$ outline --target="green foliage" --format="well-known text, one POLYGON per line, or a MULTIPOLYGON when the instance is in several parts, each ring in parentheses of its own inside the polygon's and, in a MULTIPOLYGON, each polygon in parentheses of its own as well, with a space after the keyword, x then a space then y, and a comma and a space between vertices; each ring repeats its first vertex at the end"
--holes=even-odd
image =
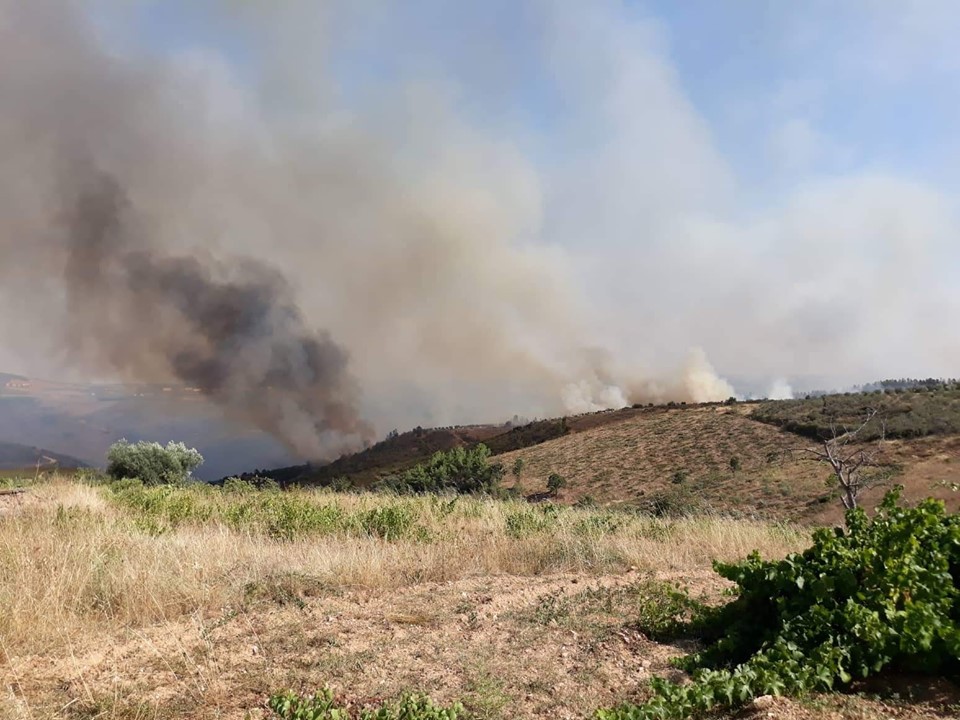
POLYGON ((490 452, 486 445, 480 444, 472 448, 458 447, 448 451, 435 453, 427 463, 419 464, 412 468, 381 483, 381 489, 388 489, 403 493, 422 493, 450 491, 463 494, 474 493, 496 493, 505 470, 501 464, 489 462, 490 452))
POLYGON ((738 706, 761 694, 798 694, 836 689, 885 670, 956 675, 960 665, 960 516, 946 514, 942 503, 931 499, 914 508, 898 507, 899 490, 888 494, 872 520, 861 508, 847 512, 846 529, 816 531, 811 549, 775 562, 764 561, 755 553, 742 563, 714 565, 719 574, 739 586, 739 598, 720 608, 702 610, 688 627, 706 639, 705 649, 680 663, 693 674, 693 682, 683 685, 659 679, 652 681, 653 697, 643 704, 598 711, 597 720, 643 720, 693 717, 721 708, 738 706))
POLYGON ((293 540, 308 536, 339 534, 361 537, 371 536, 393 541, 410 538, 423 540, 427 531, 418 525, 418 512, 414 507, 400 503, 386 504, 367 510, 345 512, 332 497, 284 492, 274 489, 259 490, 245 481, 232 479, 221 488, 200 484, 185 486, 162 485, 149 487, 137 480, 125 480, 112 483, 106 489, 114 503, 131 513, 137 527, 150 534, 159 534, 186 524, 216 521, 240 532, 260 533, 279 540, 293 540))
POLYGON ((409 506, 401 505, 387 505, 373 508, 360 514, 357 519, 359 527, 367 534, 388 541, 392 541, 409 536, 416 523, 417 517, 415 512, 409 506))
POLYGON ((513 463, 511 472, 514 477, 518 479, 520 478, 524 467, 524 460, 518 456, 513 463))
POLYGON ((633 607, 636 627, 649 638, 654 640, 690 635, 690 630, 686 625, 695 614, 704 612, 705 608, 701 603, 693 599, 684 591, 678 587, 665 582, 654 580, 647 580, 635 585, 636 600, 633 607))
POLYGON ((464 714, 463 706, 459 703, 444 707, 435 705, 428 696, 416 694, 404 694, 399 700, 385 703, 377 707, 352 710, 337 701, 331 690, 325 689, 312 696, 301 696, 291 691, 272 695, 267 704, 277 720, 456 720, 464 714))
POLYGON ((551 473, 548 478, 547 483, 547 490, 554 496, 556 496, 562 488, 566 486, 567 482, 565 478, 557 473, 551 473))
POLYGON ((146 485, 177 483, 187 480, 194 469, 203 463, 203 457, 196 449, 188 448, 182 443, 169 442, 165 447, 155 442, 142 441, 132 444, 123 439, 111 446, 107 455, 108 463, 106 471, 111 478, 118 480, 127 478, 138 479, 146 485))
POLYGON ((877 440, 882 434, 888 438, 907 438, 938 434, 960 433, 960 386, 942 385, 929 392, 925 387, 898 393, 873 394, 869 393, 850 393, 761 403, 750 417, 757 420, 775 425, 813 439, 832 438, 834 428, 857 428, 871 409, 877 410, 877 415, 859 435, 861 441, 877 440))
POLYGON ((511 537, 521 539, 543 532, 556 526, 558 519, 564 510, 551 504, 536 506, 522 506, 509 512, 505 520, 507 534, 511 537))

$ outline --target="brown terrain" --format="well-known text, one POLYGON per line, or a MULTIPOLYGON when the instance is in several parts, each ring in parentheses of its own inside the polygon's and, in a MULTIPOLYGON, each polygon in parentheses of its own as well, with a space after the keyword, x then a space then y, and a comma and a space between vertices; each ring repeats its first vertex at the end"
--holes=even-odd
MULTIPOLYGON (((473 718, 589 718, 596 708, 644 698, 650 676, 683 677, 669 662, 694 647, 687 641, 656 641, 642 632, 644 618, 659 612, 674 587, 708 602, 721 602, 726 584, 709 569, 712 558, 733 559, 755 548, 771 558, 806 545, 804 532, 742 519, 631 520, 629 526, 601 535, 583 534, 583 523, 594 511, 572 509, 568 525, 529 539, 512 538, 501 529, 503 517, 521 506, 470 500, 450 515, 426 499, 410 500, 434 535, 450 538, 439 542, 328 537, 282 542, 204 522, 157 535, 143 534, 97 490, 55 479, 34 487, 0 524, 0 566, 18 590, 0 586, 0 718, 90 720, 256 719, 269 717, 266 698, 284 688, 309 693, 330 686, 346 704, 366 705, 408 690, 428 691, 437 702, 463 701, 473 718)), ((841 720, 938 719, 957 717, 960 689, 946 681, 903 677, 855 688, 856 694, 816 695, 800 700, 765 697, 746 710, 720 717, 841 720)), ((332 496, 346 508, 370 506, 377 498, 332 496)))
MULTIPOLYGON (((813 440, 750 419, 756 405, 742 404, 632 410, 599 415, 588 428, 538 445, 496 456, 509 469, 518 458, 524 462, 520 485, 526 490, 543 491, 550 473, 559 473, 569 482, 562 496, 569 503, 588 496, 602 504, 641 504, 666 492, 679 502, 696 502, 699 508, 780 519, 801 520, 815 524, 833 524, 843 519, 839 503, 830 497, 830 467, 818 463, 806 450, 818 446, 813 440), (738 469, 730 467, 734 458, 738 469)), ((922 438, 886 440, 878 446, 877 462, 890 468, 892 476, 864 494, 864 504, 871 505, 893 484, 902 484, 908 501, 930 496, 946 500, 952 509, 960 508, 960 497, 945 485, 960 482, 960 435, 941 435, 922 438)), ((866 443, 872 453, 876 443, 866 443)))
MULTIPOLYGON (((0 494, 0 719, 167 720, 268 718, 268 695, 287 688, 307 693, 330 686, 345 703, 360 706, 415 689, 443 702, 462 701, 476 720, 515 718, 588 718, 596 708, 644 698, 650 676, 682 678, 669 661, 693 649, 690 643, 659 641, 643 633, 642 618, 661 609, 675 586, 706 602, 723 602, 726 585, 711 570, 711 561, 737 559, 754 549, 771 558, 806 547, 811 526, 840 523, 843 512, 829 485, 829 470, 806 453, 817 441, 754 419, 756 403, 626 409, 534 423, 516 428, 485 426, 410 431, 325 468, 290 467, 290 477, 309 483, 344 477, 364 486, 448 448, 487 442, 508 471, 522 459, 519 483, 527 496, 543 500, 549 474, 560 473, 568 484, 552 502, 574 505, 555 525, 514 533, 510 522, 540 517, 539 504, 468 499, 402 498, 294 490, 309 501, 361 514, 393 502, 413 511, 424 532, 395 540, 347 534, 278 541, 254 527, 239 531, 212 516, 159 529, 151 516, 113 505, 105 491, 58 476, 25 483, 27 492, 0 494), (667 509, 660 518, 610 511, 608 507, 667 509)), ((888 676, 845 693, 797 699, 767 698, 726 717, 839 720, 960 718, 960 689, 944 680, 888 676)), ((876 457, 887 477, 862 500, 870 508, 891 484, 903 484, 908 501, 934 495, 960 508, 960 433, 883 440, 876 457)))

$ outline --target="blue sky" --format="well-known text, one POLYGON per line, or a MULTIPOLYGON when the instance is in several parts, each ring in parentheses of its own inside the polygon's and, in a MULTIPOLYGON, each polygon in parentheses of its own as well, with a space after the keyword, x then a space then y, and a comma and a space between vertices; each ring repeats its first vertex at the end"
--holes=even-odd
MULTIPOLYGON (((644 23, 676 76, 679 88, 708 126, 714 142, 739 179, 762 197, 771 188, 786 189, 810 174, 836 174, 864 168, 903 173, 955 186, 959 105, 951 90, 960 76, 960 59, 952 47, 951 30, 960 13, 952 3, 934 0, 905 3, 888 0, 781 2, 774 0, 630 0, 607 4, 617 23, 644 23)), ((480 122, 509 120, 525 124, 531 135, 550 130, 565 106, 552 85, 550 63, 536 56, 544 6, 564 3, 520 3, 495 0, 481 3, 422 1, 356 3, 368 10, 335 12, 354 28, 332 58, 345 92, 360 92, 366 86, 399 81, 403 63, 435 63, 465 90, 460 101, 480 122), (493 73, 479 72, 474 53, 489 53, 485 61, 496 64, 496 57, 523 60, 493 73)), ((158 52, 167 53, 206 47, 226 57, 240 77, 255 77, 258 52, 249 28, 238 19, 247 3, 187 3, 174 1, 137 3, 116 36, 129 40, 131 24, 138 39, 158 52)), ((115 5, 104 17, 115 17, 115 5)), ((318 38, 327 30, 316 27, 318 38)))

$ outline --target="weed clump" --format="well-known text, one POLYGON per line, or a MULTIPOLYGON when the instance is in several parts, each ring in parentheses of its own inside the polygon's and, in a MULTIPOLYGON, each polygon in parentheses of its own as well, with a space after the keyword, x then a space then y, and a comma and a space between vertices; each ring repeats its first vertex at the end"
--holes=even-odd
POLYGON ((377 707, 352 709, 337 701, 331 690, 325 689, 312 696, 302 696, 290 691, 273 695, 267 703, 277 720, 455 720, 465 714, 463 706, 459 703, 448 706, 437 706, 428 696, 416 694, 405 694, 398 700, 385 703, 377 707))

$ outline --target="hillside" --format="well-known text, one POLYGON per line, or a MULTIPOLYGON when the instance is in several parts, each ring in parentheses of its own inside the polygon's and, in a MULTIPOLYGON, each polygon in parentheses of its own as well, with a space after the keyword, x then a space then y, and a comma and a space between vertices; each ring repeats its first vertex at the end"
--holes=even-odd
MULTIPOLYGON (((550 473, 558 473, 569 481, 562 498, 569 503, 588 497, 601 504, 632 505, 668 512, 715 510, 813 522, 835 522, 840 518, 839 502, 830 498, 827 483, 829 469, 814 462, 804 450, 812 445, 812 440, 754 419, 759 406, 742 404, 727 406, 656 407, 621 414, 616 421, 498 457, 509 469, 518 458, 524 460, 521 484, 526 492, 543 492, 550 473)), ((877 461, 891 468, 891 482, 904 483, 908 499, 936 495, 956 507, 959 499, 939 482, 960 482, 960 434, 907 440, 898 439, 885 442, 877 461)), ((883 494, 881 488, 864 495, 868 504, 883 494)))
MULTIPOLYGON (((428 459, 434 452, 484 442, 507 470, 522 459, 521 490, 528 495, 543 494, 550 474, 559 474, 569 482, 560 499, 568 504, 582 500, 612 505, 625 505, 665 513, 712 510, 775 518, 830 523, 840 520, 839 502, 830 496, 827 467, 816 464, 805 450, 817 442, 812 438, 828 427, 831 420, 852 425, 860 421, 866 408, 879 406, 889 428, 878 461, 888 470, 889 483, 904 483, 908 499, 935 495, 954 505, 958 497, 942 484, 960 481, 960 428, 953 427, 958 391, 952 388, 935 392, 921 391, 884 395, 869 393, 784 401, 639 407, 537 421, 515 427, 479 426, 413 430, 393 436, 369 448, 325 466, 294 466, 255 473, 271 477, 283 485, 351 485, 362 488, 428 459), (811 431, 782 419, 813 417, 811 431)), ((879 498, 886 485, 863 496, 868 504, 879 498)), ((508 473, 505 484, 513 486, 513 476, 508 473)))
POLYGON ((604 411, 560 418, 542 419, 515 426, 493 425, 456 426, 443 428, 418 428, 391 436, 363 450, 344 456, 329 464, 320 466, 308 464, 245 473, 241 476, 248 479, 255 476, 268 477, 285 486, 294 485, 305 486, 328 485, 335 481, 346 482, 356 487, 368 487, 377 481, 426 461, 435 453, 461 446, 473 446, 479 443, 485 444, 494 456, 537 445, 568 435, 620 422, 646 409, 625 408, 621 410, 604 411))
POLYGON ((54 466, 64 469, 73 469, 87 466, 84 462, 76 458, 49 450, 41 448, 14 443, 0 442, 0 470, 19 470, 36 467, 38 461, 43 468, 54 466))
POLYGON ((931 387, 921 386, 917 388, 827 395, 802 399, 766 402, 759 405, 752 415, 756 419, 813 439, 831 436, 834 429, 855 428, 861 424, 869 412, 876 411, 876 417, 862 433, 863 440, 877 439, 882 434, 888 438, 908 438, 935 435, 960 434, 960 384, 946 384, 931 387))
POLYGON ((153 385, 107 385, 63 383, 0 373, 0 442, 51 448, 91 466, 103 465, 108 447, 118 439, 160 441, 181 440, 199 449, 206 459, 196 475, 203 479, 212 479, 254 467, 273 467, 294 462, 296 458, 275 440, 264 433, 231 422, 217 409, 196 392, 184 387, 153 385))

